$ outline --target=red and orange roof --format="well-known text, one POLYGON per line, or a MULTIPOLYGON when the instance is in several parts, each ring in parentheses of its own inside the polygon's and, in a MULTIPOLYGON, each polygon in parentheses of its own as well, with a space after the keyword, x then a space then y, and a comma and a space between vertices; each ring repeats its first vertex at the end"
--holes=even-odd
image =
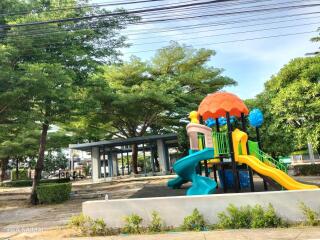
POLYGON ((231 117, 232 116, 241 117, 241 113, 248 115, 249 111, 248 109, 242 100, 237 96, 231 93, 223 92, 215 92, 217 93, 210 94, 205 97, 200 104, 198 110, 198 114, 204 119, 202 120, 206 120, 209 118, 213 118, 213 119, 221 117, 225 117, 227 112, 229 112, 231 117))

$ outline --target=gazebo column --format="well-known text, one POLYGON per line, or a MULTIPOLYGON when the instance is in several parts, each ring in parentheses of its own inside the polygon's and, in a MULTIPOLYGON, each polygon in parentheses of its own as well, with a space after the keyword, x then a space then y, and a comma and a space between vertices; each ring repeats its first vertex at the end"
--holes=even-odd
MULTIPOLYGON (((253 177, 253 173, 252 169, 248 166, 247 165, 248 172, 249 170, 250 186, 251 192, 254 192, 255 191, 254 186, 253 177)), ((247 133, 247 131, 245 117, 244 113, 241 113, 242 130, 247 133)), ((248 156, 250 153, 249 151, 248 140, 246 144, 248 156)))
POLYGON ((117 153, 116 152, 112 152, 113 169, 113 175, 111 176, 119 176, 119 172, 118 163, 117 153))
POLYGON ((153 175, 155 172, 155 152, 154 145, 151 141, 150 146, 151 156, 150 158, 152 170, 153 175))
POLYGON ((104 178, 106 181, 106 173, 107 175, 106 170, 106 163, 107 163, 105 155, 106 155, 105 146, 103 146, 103 152, 102 150, 103 158, 103 162, 104 174, 104 178))
POLYGON ((92 170, 92 179, 95 183, 100 178, 101 170, 101 165, 100 154, 99 147, 93 147, 91 148, 91 152, 92 170))
POLYGON ((228 129, 229 147, 230 151, 230 155, 232 162, 232 170, 233 174, 234 186, 236 192, 239 192, 239 184, 237 170, 237 166, 235 161, 234 152, 233 144, 232 139, 232 126, 230 120, 230 113, 228 112, 226 112, 227 125, 228 129))
POLYGON ((108 154, 108 167, 109 177, 110 177, 114 176, 113 165, 112 152, 109 151, 108 154))
POLYGON ((160 171, 164 174, 168 174, 169 172, 169 162, 168 155, 169 157, 168 149, 163 140, 157 140, 157 150, 159 159, 160 171))

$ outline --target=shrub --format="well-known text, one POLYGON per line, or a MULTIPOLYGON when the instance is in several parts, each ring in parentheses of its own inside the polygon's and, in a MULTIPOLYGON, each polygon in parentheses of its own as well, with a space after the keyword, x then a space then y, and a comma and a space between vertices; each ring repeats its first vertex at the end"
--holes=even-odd
POLYGON ((249 227, 256 228, 263 228, 265 227, 264 214, 265 212, 261 205, 257 205, 252 209, 252 213, 251 226, 249 227))
POLYGON ((202 231, 207 229, 207 224, 203 216, 198 210, 199 209, 194 209, 191 215, 185 217, 182 226, 181 224, 181 228, 182 230, 193 231, 202 231))
POLYGON ((219 221, 217 225, 218 228, 236 229, 243 228, 267 228, 283 226, 283 222, 281 218, 277 215, 272 205, 270 203, 266 209, 265 209, 259 205, 253 206, 255 207, 247 206, 238 208, 234 205, 230 204, 227 209, 227 213, 223 212, 218 214, 219 221))
POLYGON ((304 204, 306 203, 300 202, 299 206, 303 213, 306 219, 305 224, 309 226, 315 226, 319 225, 320 222, 318 213, 314 211, 309 207, 304 204))
POLYGON ((251 224, 252 214, 251 209, 249 206, 243 207, 238 208, 232 204, 230 204, 227 209, 228 214, 227 214, 223 212, 218 214, 218 219, 219 217, 220 221, 218 225, 221 228, 229 228, 234 229, 245 228, 249 228, 250 224, 251 224))
POLYGON ((283 225, 283 221, 282 221, 281 217, 277 216, 277 215, 273 206, 269 203, 268 207, 267 208, 264 212, 263 218, 264 220, 264 226, 265 228, 269 228, 278 227, 283 225))
MULTIPOLYGON (((25 187, 32 186, 32 182, 34 182, 30 179, 28 180, 17 180, 13 181, 5 182, 1 184, 1 187, 25 187)), ((68 178, 62 178, 60 179, 44 179, 40 180, 40 184, 45 183, 63 183, 70 182, 70 179, 68 178)))
POLYGON ((307 176, 319 176, 320 174, 320 164, 313 164, 309 165, 300 165, 294 166, 294 170, 300 174, 298 175, 307 176))
POLYGON ((107 227, 103 219, 96 219, 94 220, 88 216, 86 216, 82 214, 79 215, 75 216, 74 216, 70 219, 69 224, 69 226, 78 230, 80 230, 80 234, 83 236, 108 236, 113 235, 117 232, 107 227))
POLYGON ((155 211, 153 211, 152 214, 152 219, 150 224, 148 228, 149 231, 152 232, 160 232, 164 230, 164 225, 163 221, 159 215, 159 213, 155 211))
POLYGON ((11 179, 12 181, 21 180, 28 180, 29 178, 28 174, 28 170, 26 169, 19 169, 18 180, 16 177, 16 169, 12 169, 11 172, 11 179))
POLYGON ((71 183, 51 183, 47 184, 40 184, 37 188, 37 196, 39 200, 40 203, 60 203, 65 201, 69 199, 70 198, 71 188, 71 183))
POLYGON ((135 214, 128 215, 130 216, 125 217, 125 225, 123 229, 124 234, 125 233, 132 234, 140 234, 142 231, 143 230, 141 224, 143 220, 139 215, 135 214))

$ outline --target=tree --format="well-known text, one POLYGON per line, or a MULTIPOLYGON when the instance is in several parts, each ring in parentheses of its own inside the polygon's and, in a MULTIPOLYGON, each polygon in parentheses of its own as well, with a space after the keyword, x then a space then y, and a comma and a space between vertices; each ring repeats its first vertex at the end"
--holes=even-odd
POLYGON ((48 172, 49 173, 55 172, 57 170, 66 168, 68 163, 68 160, 64 154, 60 151, 59 150, 56 154, 56 155, 51 152, 48 153, 45 158, 44 163, 44 171, 48 172))
POLYGON ((17 180, 19 175, 18 166, 19 162, 24 162, 28 159, 33 159, 36 155, 36 151, 38 144, 38 139, 39 131, 34 129, 36 124, 31 125, 29 124, 25 125, 19 124, 5 124, 7 125, 1 124, 0 141, 0 159, 2 160, 0 163, 1 169, 0 176, 0 180, 3 181, 4 179, 4 175, 7 165, 9 159, 15 160, 17 169, 16 173, 17 180))
MULTIPOLYGON (((311 38, 311 41, 314 42, 320 42, 320 35, 319 33, 319 36, 318 36, 311 38)), ((311 54, 314 55, 320 55, 320 51, 319 50, 313 53, 311 54)), ((318 31, 320 34, 320 27, 319 29, 318 27, 318 31)))
POLYGON ((278 150, 276 152, 280 153, 282 148, 288 153, 294 149, 298 150, 306 147, 307 142, 312 143, 314 147, 320 150, 320 111, 320 83, 319 79, 320 73, 320 57, 315 57, 297 58, 291 61, 280 70, 279 73, 266 82, 264 92, 257 97, 258 105, 264 112, 266 119, 264 124, 267 134, 266 138, 267 144, 278 150))
MULTIPOLYGON (((268 94, 265 92, 257 95, 255 99, 245 100, 245 103, 249 109, 258 108, 263 112, 264 116, 264 122, 261 127, 260 133, 262 146, 262 150, 268 153, 272 156, 276 158, 280 156, 285 156, 292 152, 295 146, 294 141, 292 141, 293 137, 292 132, 288 132, 285 128, 285 125, 280 125, 276 124, 275 120, 275 116, 272 114, 271 109, 272 107, 270 103, 271 96, 268 97, 268 94)), ((252 127, 248 127, 249 137, 256 139, 256 133, 252 127)))
MULTIPOLYGON (((129 61, 121 65, 106 66, 102 68, 102 73, 97 74, 93 77, 91 91, 88 92, 88 97, 92 96, 97 103, 96 107, 94 122, 101 123, 107 123, 111 126, 105 130, 118 137, 128 138, 142 136, 147 134, 167 132, 172 130, 177 131, 181 125, 180 118, 186 118, 188 112, 195 109, 204 96, 208 93, 216 91, 228 85, 236 83, 231 79, 221 75, 222 70, 211 67, 206 65, 210 58, 214 55, 214 51, 203 49, 198 50, 173 42, 169 46, 159 50, 152 60, 145 62, 138 58, 133 56, 129 61)), ((132 168, 134 173, 137 173, 137 146, 132 144, 132 168)))
MULTIPOLYGON (((41 177, 46 147, 48 129, 50 125, 65 122, 78 115, 80 111, 77 107, 83 99, 81 94, 87 83, 88 76, 97 70, 98 66, 103 63, 117 62, 119 53, 118 49, 125 46, 125 38, 118 34, 117 30, 123 29, 127 23, 138 20, 137 18, 130 16, 123 10, 116 10, 122 14, 108 16, 94 20, 70 21, 59 23, 46 24, 38 26, 28 26, 4 28, 6 32, 2 36, 1 43, 7 48, 13 49, 16 56, 8 75, 19 73, 19 85, 18 90, 27 90, 28 99, 24 102, 28 109, 28 121, 41 122, 41 133, 39 143, 38 158, 36 164, 31 196, 31 202, 36 205, 37 199, 36 188, 41 177)), ((4 20, 5 24, 26 23, 84 16, 110 13, 104 9, 89 7, 78 8, 84 1, 69 0, 63 1, 48 0, 44 1, 27 1, 27 14, 8 16, 4 20), (62 11, 53 10, 62 7, 62 11)))

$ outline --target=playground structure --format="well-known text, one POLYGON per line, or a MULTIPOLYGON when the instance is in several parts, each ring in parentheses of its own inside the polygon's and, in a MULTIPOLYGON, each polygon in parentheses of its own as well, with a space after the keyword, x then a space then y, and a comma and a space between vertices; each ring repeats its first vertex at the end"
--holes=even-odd
POLYGON ((256 129, 257 142, 248 140, 246 121, 249 111, 243 101, 234 94, 222 92, 207 95, 199 105, 198 111, 191 112, 189 116, 191 121, 186 128, 190 143, 189 155, 179 160, 174 164, 173 168, 178 176, 168 182, 168 186, 172 188, 179 188, 185 183, 191 181, 192 185, 187 191, 187 195, 202 195, 215 193, 219 175, 220 185, 226 193, 229 188, 233 188, 236 193, 242 188, 246 188, 250 187, 250 191, 254 191, 253 172, 257 173, 263 180, 265 190, 267 190, 267 183, 274 185, 277 183, 283 188, 290 190, 318 189, 318 186, 305 184, 297 182, 287 174, 287 169, 286 165, 278 161, 262 151, 260 141, 259 128, 263 121, 263 116, 261 112, 256 109, 250 112, 249 121, 256 129), (213 169, 214 179, 209 178, 209 167, 213 169), (205 176, 202 176, 202 167, 204 167, 205 176), (234 127, 238 125, 242 130, 234 127), (211 129, 215 126, 215 130, 211 129))

